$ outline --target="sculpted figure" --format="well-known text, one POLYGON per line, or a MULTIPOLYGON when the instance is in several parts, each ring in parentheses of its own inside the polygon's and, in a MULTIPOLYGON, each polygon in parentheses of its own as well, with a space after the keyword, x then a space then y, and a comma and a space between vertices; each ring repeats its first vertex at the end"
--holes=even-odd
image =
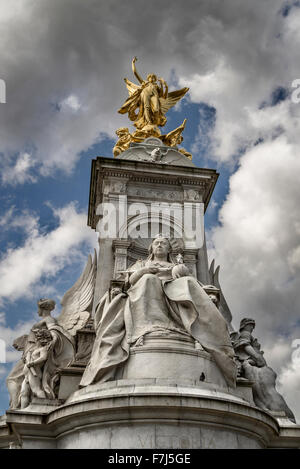
POLYGON ((268 366, 263 355, 263 351, 261 351, 261 347, 256 338, 251 335, 255 327, 255 322, 253 319, 245 318, 240 323, 239 333, 232 333, 233 344, 236 355, 241 365, 241 376, 254 382, 253 388, 253 398, 256 405, 264 410, 275 411, 279 412, 283 411, 291 421, 295 422, 295 418, 292 412, 287 405, 284 399, 276 389, 276 380, 277 376, 273 369, 268 366))
MULTIPOLYGON (((187 119, 184 119, 183 123, 177 128, 170 132, 166 135, 161 136, 161 140, 167 145, 173 147, 174 147, 182 143, 183 140, 182 133, 185 127, 187 119)), ((178 151, 191 160, 192 160, 192 154, 183 148, 179 148, 178 151)))
POLYGON ((55 307, 55 302, 50 299, 40 299, 38 302, 38 314, 42 319, 34 325, 22 346, 23 353, 22 358, 15 366, 7 378, 7 384, 11 399, 10 401, 11 408, 27 407, 33 396, 52 399, 56 397, 55 387, 59 376, 59 368, 66 366, 71 362, 74 356, 74 341, 72 336, 51 316, 51 312, 55 307))
POLYGON ((161 159, 163 155, 162 154, 160 148, 156 147, 158 148, 153 149, 151 153, 151 160, 149 161, 156 162, 161 162, 161 159))
POLYGON ((167 120, 164 114, 183 97, 189 88, 185 88, 175 91, 169 93, 167 83, 161 78, 158 79, 155 74, 149 74, 144 81, 137 72, 135 64, 138 58, 134 57, 132 61, 132 71, 140 84, 137 85, 125 78, 125 82, 129 93, 129 97, 118 112, 122 114, 128 113, 129 119, 134 122, 134 126, 143 133, 144 138, 151 135, 158 137, 161 135, 158 126, 164 126, 167 120))
POLYGON ((62 311, 58 318, 53 318, 50 313, 55 307, 55 300, 43 298, 37 302, 40 321, 34 324, 29 334, 16 339, 14 343, 15 348, 23 352, 22 358, 14 367, 7 378, 7 385, 10 396, 10 407, 15 409, 27 407, 33 397, 53 399, 57 398, 57 386, 59 378, 59 370, 70 365, 74 359, 75 353, 75 336, 77 331, 86 325, 91 315, 87 310, 93 298, 94 287, 96 272, 96 255, 94 260, 89 256, 88 262, 81 276, 66 293, 61 301, 62 311))
POLYGON ((113 149, 113 153, 114 157, 116 157, 124 151, 128 149, 132 140, 132 138, 128 128, 124 127, 120 127, 122 128, 117 129, 116 134, 118 136, 118 140, 115 145, 113 149))
MULTIPOLYGON (((6 382, 10 397, 10 402, 9 406, 13 409, 18 408, 20 403, 19 401, 21 388, 24 378, 24 362, 21 358, 17 363, 7 377, 6 382)), ((23 335, 15 340, 13 343, 13 347, 18 351, 22 351, 23 353, 25 347, 27 343, 28 335, 23 335)))
POLYGON ((177 264, 173 261, 171 245, 168 238, 160 235, 154 239, 149 248, 149 257, 145 260, 137 261, 127 272, 129 287, 125 294, 123 291, 113 297, 107 292, 100 301, 95 314, 95 323, 96 337, 90 361, 85 371, 80 384, 84 386, 97 382, 102 382, 114 379, 117 367, 128 359, 130 346, 139 344, 145 335, 160 331, 171 331, 188 335, 201 344, 203 348, 213 356, 229 385, 235 386, 236 366, 233 359, 234 354, 225 320, 205 291, 201 283, 191 275, 181 259, 177 259, 177 264))
POLYGON ((36 329, 32 331, 35 335, 35 346, 32 348, 28 348, 27 352, 23 355, 23 360, 25 364, 23 369, 24 379, 22 383, 20 397, 20 407, 24 408, 28 406, 30 402, 31 395, 41 398, 46 398, 46 394, 43 388, 42 380, 43 376, 43 367, 48 358, 53 339, 49 329, 36 329))

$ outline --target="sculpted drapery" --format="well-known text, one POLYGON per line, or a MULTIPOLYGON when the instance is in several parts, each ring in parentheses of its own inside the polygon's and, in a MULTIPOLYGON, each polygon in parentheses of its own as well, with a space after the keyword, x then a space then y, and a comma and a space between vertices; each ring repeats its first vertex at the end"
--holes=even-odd
POLYGON ((117 367, 128 359, 130 347, 145 335, 155 331, 171 331, 188 335, 198 341, 206 351, 210 353, 221 370, 229 386, 235 386, 236 374, 236 366, 233 360, 234 354, 225 320, 204 290, 199 281, 190 275, 187 267, 183 264, 175 265, 170 258, 171 247, 168 238, 158 237, 152 243, 150 247, 150 255, 147 260, 136 262, 128 271, 130 287, 126 293, 120 291, 113 297, 108 291, 102 298, 96 310, 95 317, 96 337, 91 358, 82 378, 80 385, 85 386, 97 382, 104 382, 114 378, 117 367))
POLYGON ((28 406, 31 401, 32 397, 55 399, 55 389, 59 375, 59 369, 69 365, 74 356, 74 341, 71 335, 50 315, 55 306, 55 301, 48 299, 42 299, 38 301, 38 314, 42 318, 39 322, 34 324, 29 334, 18 339, 15 347, 19 350, 23 352, 22 358, 14 367, 7 378, 7 385, 10 395, 10 408, 24 408, 28 406))
POLYGON ((42 298, 38 302, 38 314, 41 319, 38 323, 35 323, 28 335, 24 335, 15 340, 14 346, 18 351, 22 351, 22 358, 13 368, 7 378, 7 385, 10 396, 10 408, 14 409, 27 407, 31 402, 33 397, 52 400, 57 397, 58 387, 61 371, 72 363, 75 357, 76 333, 86 325, 90 317, 89 308, 93 299, 96 274, 96 252, 93 260, 90 255, 84 270, 79 278, 63 297, 61 302, 62 310, 57 318, 50 316, 55 307, 55 300, 42 298))
POLYGON ((122 114, 128 113, 130 120, 134 122, 134 125, 138 130, 150 132, 154 135, 159 136, 160 132, 157 126, 164 126, 167 120, 164 114, 181 99, 189 89, 185 88, 168 93, 168 84, 161 78, 158 79, 155 74, 149 74, 145 81, 138 73, 135 64, 137 59, 135 56, 132 61, 132 69, 135 76, 140 84, 138 85, 125 78, 125 82, 129 93, 129 96, 118 112, 122 114))
POLYGON ((256 406, 266 410, 278 412, 284 412, 291 421, 296 423, 295 416, 280 393, 276 390, 276 380, 277 376, 273 369, 267 365, 263 352, 257 339, 253 337, 252 333, 255 327, 255 321, 250 318, 245 318, 241 320, 239 332, 232 333, 233 344, 236 355, 240 363, 240 375, 253 382, 253 398, 256 406))

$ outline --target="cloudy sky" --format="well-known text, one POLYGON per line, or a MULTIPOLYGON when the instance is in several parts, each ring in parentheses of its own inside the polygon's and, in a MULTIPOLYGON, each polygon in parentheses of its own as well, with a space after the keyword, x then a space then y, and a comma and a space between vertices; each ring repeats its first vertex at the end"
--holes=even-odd
POLYGON ((191 90, 179 107, 168 113, 167 131, 179 125, 185 116, 188 120, 184 136, 184 147, 193 153, 193 162, 202 167, 215 168, 221 173, 206 218, 210 260, 214 257, 221 266, 221 282, 237 328, 242 317, 254 317, 257 323, 256 332, 268 362, 278 372, 278 387, 300 420, 300 354, 296 347, 300 342, 300 280, 300 179, 300 107, 295 80, 300 79, 299 57, 300 43, 300 2, 277 0, 200 0, 130 1, 106 0, 0 0, 1 67, 0 78, 6 85, 6 103, 0 102, 0 338, 7 343, 6 363, 0 363, 0 408, 2 414, 9 404, 4 379, 19 355, 11 346, 13 339, 27 332, 36 317, 36 299, 47 296, 54 298, 58 304, 64 293, 79 276, 88 255, 97 244, 96 234, 86 225, 91 159, 99 155, 112 156, 116 128, 129 124, 126 117, 116 113, 127 97, 123 76, 132 79, 131 60, 134 55, 139 58, 137 65, 141 76, 153 72, 164 78, 172 88, 188 86, 191 90))

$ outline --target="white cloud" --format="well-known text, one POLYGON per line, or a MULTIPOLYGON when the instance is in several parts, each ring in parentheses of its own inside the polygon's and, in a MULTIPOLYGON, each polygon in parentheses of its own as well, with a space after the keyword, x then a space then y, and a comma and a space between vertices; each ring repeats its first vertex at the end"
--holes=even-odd
MULTIPOLYGON (((83 243, 87 243, 92 249, 95 244, 96 236, 94 232, 86 226, 86 213, 77 213, 75 205, 71 203, 59 209, 55 209, 54 214, 59 220, 59 226, 55 229, 45 234, 39 232, 30 216, 27 225, 33 225, 34 229, 30 230, 23 245, 16 248, 10 248, 0 261, 0 300, 8 299, 15 300, 23 296, 32 297, 33 293, 33 286, 40 281, 41 276, 53 277, 57 273, 65 266, 73 262, 79 254, 83 243)), ((26 227, 26 217, 23 217, 23 222, 26 227)))
POLYGON ((77 111, 81 108, 81 105, 77 96, 73 95, 71 95, 62 101, 60 105, 63 110, 66 110, 71 109, 71 110, 76 112, 77 111))
POLYGON ((15 206, 11 206, 0 218, 0 226, 2 232, 15 230, 21 230, 28 234, 32 236, 36 235, 38 232, 38 217, 32 213, 28 210, 23 210, 20 214, 17 210, 15 206))
MULTIPOLYGON (((214 228, 209 234, 210 258, 214 257, 221 266, 221 283, 233 314, 235 329, 242 317, 253 317, 257 322, 256 333, 266 353, 267 362, 277 371, 288 366, 290 359, 292 340, 300 336, 299 310, 300 306, 299 294, 300 284, 299 274, 295 275, 298 264, 300 214, 299 210, 300 188, 298 177, 300 173, 300 162, 296 145, 289 142, 287 135, 282 135, 277 138, 256 146, 248 151, 240 160, 240 168, 230 177, 230 190, 226 200, 219 212, 220 225, 214 228)), ((289 393, 284 381, 282 387, 283 393, 289 393)))
POLYGON ((8 326, 4 322, 0 327, 0 339, 5 342, 6 346, 6 363, 14 362, 20 358, 21 354, 11 346, 16 338, 20 337, 25 334, 28 334, 30 330, 36 319, 32 318, 32 320, 28 321, 20 321, 16 326, 12 328, 8 326))
POLYGON ((1 179, 3 184, 13 184, 11 185, 24 184, 25 182, 29 182, 33 183, 37 181, 36 177, 32 175, 31 170, 35 167, 36 163, 30 154, 26 152, 19 154, 14 165, 6 164, 8 165, 2 164, 1 179))
POLYGON ((271 93, 280 86, 292 92, 292 81, 300 75, 296 57, 300 42, 300 36, 295 24, 299 25, 300 9, 295 7, 286 18, 279 14, 281 2, 273 2, 273 6, 267 2, 252 2, 242 6, 244 17, 241 10, 234 13, 239 16, 234 28, 229 29, 229 22, 224 12, 220 12, 220 16, 209 21, 206 16, 200 22, 204 42, 198 45, 203 61, 203 66, 192 76, 189 69, 185 75, 180 77, 180 85, 190 86, 190 95, 193 101, 199 102, 203 101, 216 108, 216 122, 211 134, 212 143, 210 156, 222 162, 231 162, 233 155, 237 155, 241 149, 252 146, 260 138, 268 138, 274 135, 282 125, 282 131, 287 131, 297 144, 300 144, 299 117, 291 115, 295 110, 295 105, 291 106, 290 98, 275 109, 271 106, 271 93), (217 26, 212 29, 212 23, 217 26), (264 102, 266 107, 261 108, 264 102))
POLYGON ((293 341, 292 346, 294 350, 293 350, 290 361, 287 364, 281 371, 278 376, 278 388, 283 394, 289 404, 291 408, 298 417, 298 421, 300 418, 300 349, 299 345, 300 343, 300 339, 293 341))
POLYGON ((2 0, 0 4, 1 14, 1 64, 8 90, 5 111, 0 118, 0 131, 1 149, 6 156, 5 160, 7 165, 9 155, 21 152, 30 144, 35 148, 34 156, 38 171, 46 175, 59 168, 70 172, 82 152, 106 135, 115 138, 115 129, 128 124, 127 118, 118 114, 117 110, 128 96, 122 77, 132 78, 130 60, 135 55, 139 56, 138 68, 143 77, 152 70, 170 82, 174 70, 181 84, 190 86, 190 96, 193 101, 203 101, 217 108, 216 126, 214 131, 215 157, 223 161, 229 161, 233 153, 242 145, 251 144, 260 132, 252 123, 252 114, 278 85, 289 86, 298 75, 298 54, 300 37, 297 29, 299 9, 293 8, 286 19, 280 13, 283 0, 254 0, 237 4, 235 0, 219 1, 215 2, 191 0, 188 7, 180 0, 165 2, 153 0, 151 8, 136 0, 125 6, 121 0, 99 1, 87 0, 83 3, 78 0, 27 2, 8 2, 2 0))

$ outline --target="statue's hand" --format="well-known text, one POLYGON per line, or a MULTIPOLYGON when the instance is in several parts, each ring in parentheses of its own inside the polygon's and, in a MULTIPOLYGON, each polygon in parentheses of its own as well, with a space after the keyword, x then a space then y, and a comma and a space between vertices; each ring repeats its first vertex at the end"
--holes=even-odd
POLYGON ((243 363, 247 365, 248 364, 253 365, 251 366, 256 366, 256 363, 254 359, 250 358, 248 359, 243 363))
POLYGON ((190 275, 189 269, 183 264, 178 264, 174 266, 172 270, 172 276, 174 279, 190 275))
POLYGON ((266 362, 264 358, 259 356, 256 359, 256 366, 258 367, 262 367, 266 366, 266 362))
POLYGON ((134 63, 138 60, 136 56, 132 59, 132 63, 134 63))
POLYGON ((157 267, 151 266, 146 268, 146 273, 156 274, 159 270, 157 267))
POLYGON ((262 357, 258 355, 255 357, 250 357, 245 361, 246 365, 247 363, 253 366, 260 367, 266 366, 266 362, 263 357, 262 357))

